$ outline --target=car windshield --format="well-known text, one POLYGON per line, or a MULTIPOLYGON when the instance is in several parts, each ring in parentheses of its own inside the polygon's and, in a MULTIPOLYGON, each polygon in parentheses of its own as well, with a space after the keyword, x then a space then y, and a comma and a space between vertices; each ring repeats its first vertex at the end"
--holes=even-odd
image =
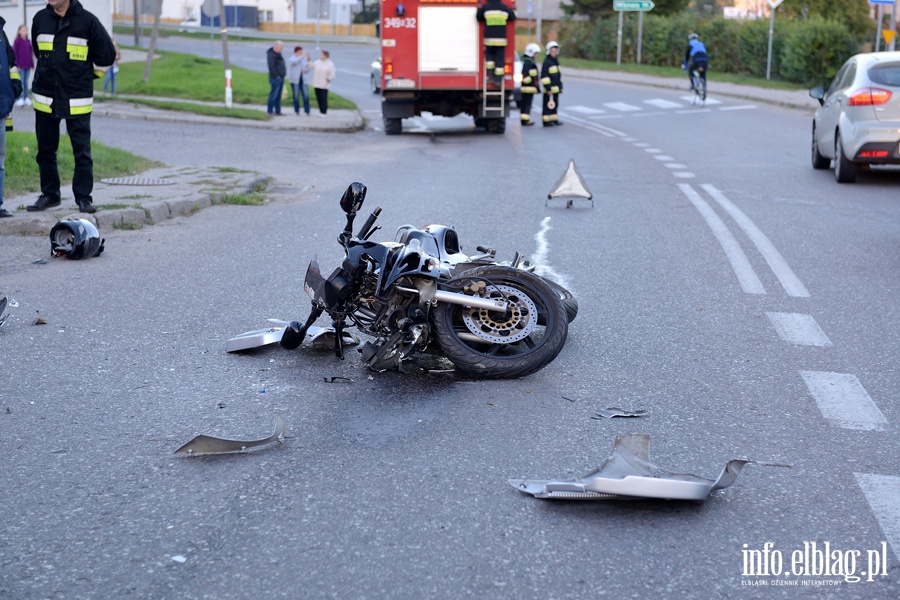
POLYGON ((900 87, 900 63, 892 63, 879 65, 874 67, 867 72, 872 82, 883 85, 894 86, 900 87))

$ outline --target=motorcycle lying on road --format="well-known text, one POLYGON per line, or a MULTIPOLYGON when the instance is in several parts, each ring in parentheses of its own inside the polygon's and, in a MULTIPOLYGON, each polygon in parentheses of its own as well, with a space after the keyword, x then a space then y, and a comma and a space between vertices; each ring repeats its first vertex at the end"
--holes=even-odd
POLYGON ((315 258, 309 265, 303 286, 312 300, 312 310, 306 322, 292 321, 285 327, 279 343, 288 350, 299 347, 310 328, 324 312, 331 317, 337 357, 343 358, 344 329, 353 326, 374 339, 358 348, 364 363, 373 370, 401 369, 401 362, 416 352, 429 352, 445 356, 459 371, 482 378, 516 378, 535 373, 555 359, 565 345, 569 322, 577 315, 578 303, 568 290, 531 272, 535 269, 518 255, 509 263, 494 262, 495 250, 479 247, 481 255, 472 257, 463 254, 455 228, 433 224, 421 229, 407 224, 399 228, 394 241, 377 243, 368 240, 380 227, 374 225, 382 209, 375 208, 357 234, 353 235, 353 222, 365 199, 367 187, 359 182, 350 184, 339 202, 347 217, 346 227, 337 237, 345 252, 344 263, 325 278, 315 258))

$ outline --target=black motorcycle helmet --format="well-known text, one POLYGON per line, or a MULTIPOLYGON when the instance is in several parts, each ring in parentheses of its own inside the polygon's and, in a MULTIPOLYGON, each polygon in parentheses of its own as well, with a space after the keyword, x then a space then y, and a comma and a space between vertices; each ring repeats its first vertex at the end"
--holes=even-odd
POLYGON ((51 256, 62 256, 66 258, 75 260, 97 256, 103 252, 105 240, 100 238, 99 233, 94 224, 89 221, 81 219, 62 220, 52 228, 50 233, 51 249, 51 256))

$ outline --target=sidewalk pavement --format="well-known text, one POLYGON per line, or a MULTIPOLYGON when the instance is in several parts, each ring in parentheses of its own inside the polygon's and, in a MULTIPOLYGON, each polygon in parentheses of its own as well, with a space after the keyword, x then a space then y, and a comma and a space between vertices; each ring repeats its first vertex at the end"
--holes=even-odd
MULTIPOLYGON (((4 205, 15 217, 0 219, 0 235, 46 235, 59 220, 83 218, 93 222, 101 233, 113 229, 137 229, 177 216, 188 215, 217 203, 228 202, 230 198, 262 191, 270 181, 255 174, 196 167, 167 167, 149 171, 134 177, 95 182, 93 197, 98 211, 92 215, 80 213, 73 198, 64 198, 61 206, 41 212, 27 212, 23 208, 37 199, 37 194, 6 198, 4 205)), ((315 110, 311 116, 294 115, 289 104, 286 116, 272 117, 265 121, 207 116, 186 112, 165 110, 115 99, 103 98, 94 106, 93 117, 245 127, 282 131, 353 132, 365 127, 365 120, 357 110, 330 110, 325 118, 318 117, 315 110)), ((803 110, 813 110, 819 104, 804 91, 775 90, 712 81, 709 85, 709 96, 727 96, 803 110)), ((687 89, 687 80, 628 73, 565 68, 566 77, 616 82, 671 89, 687 89)), ((188 102, 184 100, 157 98, 165 101, 188 102)), ((243 107, 266 111, 264 106, 243 107)))

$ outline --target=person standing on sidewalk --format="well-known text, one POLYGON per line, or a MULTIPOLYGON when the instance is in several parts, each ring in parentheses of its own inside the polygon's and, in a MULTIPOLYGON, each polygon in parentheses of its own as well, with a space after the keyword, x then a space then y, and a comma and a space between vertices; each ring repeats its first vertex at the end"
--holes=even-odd
POLYGON ((57 157, 61 121, 65 120, 73 151, 75 164, 72 187, 76 202, 81 212, 96 213, 91 194, 93 189, 93 165, 91 153, 91 116, 93 101, 93 79, 102 77, 115 61, 116 51, 109 35, 95 15, 86 10, 78 0, 48 0, 48 4, 34 16, 32 24, 32 45, 38 58, 32 89, 35 117, 35 130, 38 149, 36 158, 40 174, 41 194, 35 204, 26 207, 28 211, 40 211, 60 205, 61 199, 57 157))
POLYGON ((322 50, 319 59, 315 61, 312 66, 314 71, 313 80, 313 85, 320 112, 320 117, 325 117, 328 109, 328 89, 336 74, 334 63, 330 59, 330 53, 326 50, 322 50))
POLYGON ((4 117, 5 123, 0 126, 0 219, 14 216, 3 208, 3 193, 5 170, 4 166, 6 155, 6 122, 10 123, 9 127, 11 128, 11 121, 7 121, 14 104, 21 93, 21 81, 16 68, 15 53, 3 29, 6 21, 0 16, 0 116, 4 117))
POLYGON ((28 84, 31 72, 34 66, 34 56, 31 42, 28 37, 28 33, 26 25, 20 25, 17 32, 17 35, 13 43, 13 47, 15 54, 16 63, 21 79, 23 89, 20 97, 16 102, 16 106, 32 105, 32 101, 28 95, 28 84))
POLYGON ((121 59, 121 54, 120 49, 115 39, 112 39, 113 45, 115 46, 116 52, 115 60, 111 68, 107 70, 104 80, 103 91, 105 96, 107 93, 108 86, 112 95, 116 95, 116 80, 119 69, 119 63, 121 59))
POLYGON ((270 88, 267 105, 267 111, 269 115, 281 115, 281 99, 285 76, 286 76, 286 67, 284 59, 281 53, 283 49, 283 43, 277 40, 274 45, 267 50, 267 59, 270 88))
POLYGON ((308 84, 305 76, 309 69, 308 57, 301 46, 294 47, 294 54, 288 59, 289 73, 289 78, 292 88, 294 112, 299 115, 300 107, 300 98, 302 94, 303 108, 308 117, 310 114, 310 104, 309 99, 308 84))
POLYGON ((542 64, 541 77, 540 82, 544 89, 543 100, 542 119, 544 127, 563 125, 558 119, 558 99, 563 87, 558 59, 559 43, 552 41, 546 45, 546 56, 542 64))

